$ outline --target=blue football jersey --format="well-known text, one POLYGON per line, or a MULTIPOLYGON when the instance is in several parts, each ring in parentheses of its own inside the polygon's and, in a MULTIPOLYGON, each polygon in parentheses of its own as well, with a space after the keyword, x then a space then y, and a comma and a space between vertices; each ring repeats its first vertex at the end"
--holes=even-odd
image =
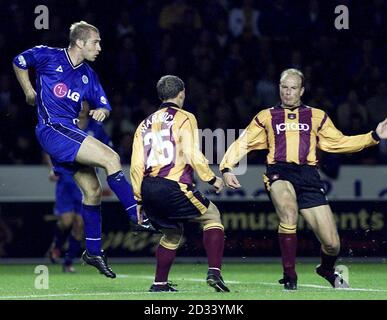
POLYGON ((67 52, 67 49, 59 48, 53 48, 45 46, 37 46, 25 51, 14 58, 14 64, 20 68, 24 69, 35 68, 37 76, 36 81, 36 90, 37 94, 36 101, 38 112, 39 124, 67 122, 77 118, 81 108, 81 102, 86 100, 92 109, 101 108, 105 108, 110 111, 111 107, 104 91, 100 83, 97 75, 87 63, 83 62, 76 66, 73 65, 67 52))

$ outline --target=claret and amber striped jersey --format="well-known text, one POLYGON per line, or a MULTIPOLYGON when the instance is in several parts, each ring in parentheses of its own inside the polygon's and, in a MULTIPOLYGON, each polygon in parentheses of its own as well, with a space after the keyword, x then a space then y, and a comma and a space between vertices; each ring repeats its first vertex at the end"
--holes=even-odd
POLYGON ((177 105, 168 102, 162 104, 160 109, 141 122, 136 131, 134 138, 130 173, 135 197, 137 201, 141 201, 141 184, 145 176, 157 177, 161 177, 175 181, 182 184, 191 185, 193 182, 193 171, 197 173, 200 179, 206 182, 213 180, 215 175, 208 165, 208 161, 200 150, 197 122, 195 116, 191 113, 181 109, 177 105))
POLYGON ((228 149, 220 165, 220 170, 231 169, 249 152, 253 150, 257 150, 268 149, 267 164, 273 164, 281 162, 299 164, 316 165, 318 161, 316 153, 316 149, 318 148, 324 151, 335 153, 345 153, 356 152, 378 143, 374 138, 371 131, 370 133, 352 136, 345 136, 336 128, 331 120, 323 110, 303 105, 293 109, 286 109, 278 106, 263 110, 257 114, 246 129, 241 135, 228 149))

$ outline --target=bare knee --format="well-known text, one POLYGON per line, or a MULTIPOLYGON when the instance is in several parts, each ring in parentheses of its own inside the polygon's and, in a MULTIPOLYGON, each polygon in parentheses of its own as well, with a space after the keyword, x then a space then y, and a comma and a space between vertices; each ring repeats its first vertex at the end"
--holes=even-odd
POLYGON ((82 216, 76 215, 74 218, 74 222, 72 226, 72 234, 74 238, 78 241, 82 240, 83 236, 83 221, 81 217, 82 216))
POLYGON ((121 170, 121 165, 120 156, 115 151, 111 150, 107 156, 103 158, 105 159, 104 164, 105 169, 107 173, 107 175, 110 175, 115 173, 120 170, 121 170))
POLYGON ((340 251, 340 242, 337 240, 333 240, 322 244, 323 250, 326 254, 334 256, 338 255, 340 251))
POLYGON ((69 229, 72 225, 74 220, 74 215, 71 213, 66 213, 62 215, 61 215, 58 221, 58 225, 61 230, 65 230, 69 229))
POLYGON ((289 225, 293 225, 297 224, 298 214, 298 210, 296 206, 287 204, 282 206, 281 207, 278 211, 279 211, 279 217, 280 223, 283 223, 289 225))
POLYGON ((101 203, 102 193, 102 189, 100 185, 98 184, 94 185, 90 185, 82 191, 83 193, 83 202, 84 204, 93 205, 98 205, 101 203))

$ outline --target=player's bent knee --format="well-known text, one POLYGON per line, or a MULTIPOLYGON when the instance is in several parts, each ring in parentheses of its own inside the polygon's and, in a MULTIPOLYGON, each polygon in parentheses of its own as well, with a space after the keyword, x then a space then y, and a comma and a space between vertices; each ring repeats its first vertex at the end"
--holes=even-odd
POLYGON ((281 213, 288 217, 293 217, 297 216, 298 212, 298 208, 292 205, 283 205, 281 209, 281 213))
POLYGON ((220 213, 217 207, 211 202, 209 207, 207 211, 201 216, 196 219, 201 223, 201 224, 203 228, 203 231, 210 230, 208 229, 216 228, 224 230, 224 227, 222 223, 220 213))
POLYGON ((176 235, 168 234, 169 235, 164 234, 162 238, 160 240, 160 245, 161 245, 166 248, 172 250, 177 250, 179 247, 181 243, 182 239, 182 234, 174 234, 176 235))
POLYGON ((296 208, 292 206, 284 206, 280 209, 279 216, 280 223, 288 224, 289 225, 293 225, 297 223, 298 215, 298 213, 297 208, 296 208))
POLYGON ((110 174, 114 173, 120 170, 121 170, 121 162, 120 157, 115 151, 111 150, 109 153, 109 155, 105 157, 105 167, 110 174))
POLYGON ((62 230, 66 230, 70 229, 72 225, 72 221, 65 219, 67 220, 63 220, 63 219, 58 222, 59 229, 60 228, 62 230))
POLYGON ((83 190, 83 202, 87 204, 98 204, 101 202, 102 196, 102 188, 99 186, 95 186, 91 188, 86 189, 88 190, 83 190))
POLYGON ((162 231, 163 235, 161 239, 160 240, 160 245, 161 245, 166 248, 172 250, 177 250, 179 247, 182 241, 183 235, 183 228, 178 228, 176 229, 163 229, 162 231))
POLYGON ((60 229, 65 230, 69 229, 72 225, 74 220, 74 215, 71 213, 66 213, 62 215, 61 216, 58 222, 58 224, 60 229))
POLYGON ((338 255, 340 251, 340 243, 338 242, 330 242, 323 245, 324 251, 329 255, 338 255))

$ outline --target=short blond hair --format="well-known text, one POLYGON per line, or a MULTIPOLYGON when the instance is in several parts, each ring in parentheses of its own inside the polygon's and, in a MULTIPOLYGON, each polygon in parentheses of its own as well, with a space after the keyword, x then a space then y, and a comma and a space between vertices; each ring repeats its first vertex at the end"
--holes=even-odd
POLYGON ((71 25, 70 28, 69 38, 70 42, 70 46, 72 46, 76 44, 76 40, 80 40, 87 41, 90 35, 90 32, 93 31, 99 34, 99 32, 98 28, 84 21, 79 21, 81 22, 76 22, 71 25))
POLYGON ((281 73, 280 79, 280 83, 283 79, 283 78, 289 75, 296 75, 300 77, 301 81, 301 87, 305 86, 304 85, 304 77, 303 73, 299 70, 294 68, 290 68, 285 70, 281 73))

